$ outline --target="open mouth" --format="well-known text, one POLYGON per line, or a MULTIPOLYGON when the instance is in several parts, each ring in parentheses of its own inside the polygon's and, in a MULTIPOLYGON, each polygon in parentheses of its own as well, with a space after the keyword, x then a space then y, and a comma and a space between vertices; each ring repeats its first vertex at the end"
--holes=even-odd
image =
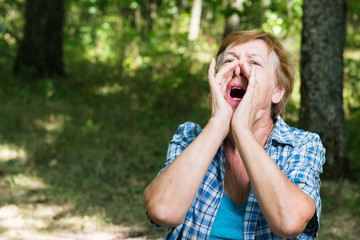
POLYGON ((237 101, 243 100, 242 99, 246 92, 244 89, 237 87, 233 87, 230 91, 230 97, 237 101))

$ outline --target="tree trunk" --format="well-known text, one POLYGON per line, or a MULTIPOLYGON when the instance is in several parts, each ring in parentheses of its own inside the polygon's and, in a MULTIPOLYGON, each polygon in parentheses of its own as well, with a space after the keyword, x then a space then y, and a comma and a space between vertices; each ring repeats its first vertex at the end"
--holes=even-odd
POLYGON ((223 37, 225 38, 225 37, 231 33, 231 32, 236 31, 240 29, 240 19, 239 15, 235 14, 232 14, 231 16, 225 19, 225 29, 223 37))
POLYGON ((194 2, 192 6, 191 14, 191 18, 189 27, 188 40, 193 41, 197 39, 199 35, 200 29, 201 16, 202 8, 202 0, 194 0, 194 2))
POLYGON ((26 5, 24 35, 20 43, 14 66, 14 72, 18 73, 25 70, 30 71, 32 75, 39 76, 49 76, 56 75, 60 76, 64 75, 63 52, 62 39, 63 41, 63 26, 65 14, 64 4, 64 0, 27 0, 26 5))
POLYGON ((145 33, 145 35, 151 31, 152 31, 153 27, 153 23, 156 16, 156 2, 153 0, 143 0, 142 9, 141 7, 142 15, 144 20, 143 27, 143 33, 145 33))
POLYGON ((240 17, 238 13, 239 12, 243 10, 243 0, 236 0, 234 1, 229 1, 228 6, 228 12, 230 12, 230 13, 227 17, 226 15, 225 24, 225 28, 223 36, 224 38, 232 32, 240 29, 240 17))
POLYGON ((343 176, 348 171, 348 167, 345 155, 344 118, 342 89, 343 91, 343 52, 345 37, 345 28, 346 0, 303 0, 303 24, 301 54, 301 106, 299 116, 300 127, 315 132, 319 134, 327 151, 326 156, 326 162, 323 176, 326 178, 338 178, 343 176))

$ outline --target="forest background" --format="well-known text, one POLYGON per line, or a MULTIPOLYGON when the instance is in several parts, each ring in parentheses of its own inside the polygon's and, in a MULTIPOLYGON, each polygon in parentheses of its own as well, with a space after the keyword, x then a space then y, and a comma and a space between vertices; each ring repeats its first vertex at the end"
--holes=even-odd
MULTIPOLYGON (((62 32, 63 42, 63 72, 38 74, 36 69, 24 66, 19 69, 14 68, 24 34, 26 0, 0 0, 0 239, 160 239, 166 229, 153 227, 148 221, 142 199, 142 193, 145 187, 157 173, 164 161, 168 142, 180 123, 191 121, 204 125, 209 118, 207 70, 211 57, 215 56, 218 44, 229 30, 260 28, 277 36, 288 50, 297 72, 297 83, 284 117, 290 125, 299 126, 300 92, 300 58, 303 5, 303 0, 244 0, 240 1, 200 0, 129 0, 68 0, 64 2, 65 19, 62 32), (200 2, 199 31, 193 29, 194 5, 200 2)), ((360 3, 356 0, 347 0, 346 39, 344 53, 343 100, 346 161, 348 168, 338 170, 346 174, 323 180, 321 193, 323 206, 319 239, 358 239, 360 232, 360 76, 360 3)), ((38 6, 41 13, 45 2, 38 0, 38 6)), ((333 38, 340 37, 334 31, 333 38)))

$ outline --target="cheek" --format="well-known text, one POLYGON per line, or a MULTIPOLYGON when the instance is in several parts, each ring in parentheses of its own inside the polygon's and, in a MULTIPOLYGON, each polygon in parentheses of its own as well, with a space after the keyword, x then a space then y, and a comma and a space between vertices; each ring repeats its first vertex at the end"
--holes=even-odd
POLYGON ((275 80, 274 76, 263 71, 258 71, 256 76, 257 76, 258 81, 261 88, 264 89, 270 89, 268 90, 275 88, 275 80))
POLYGON ((263 74, 260 79, 260 76, 258 76, 260 96, 260 98, 262 98, 264 102, 270 102, 273 100, 271 100, 273 93, 275 89, 275 80, 273 77, 266 74, 263 74))
POLYGON ((275 74, 272 72, 267 71, 263 71, 261 74, 261 79, 263 80, 264 88, 268 88, 270 90, 274 90, 276 85, 275 78, 275 74))
POLYGON ((260 97, 263 101, 264 102, 271 102, 272 100, 271 101, 272 97, 272 94, 274 89, 264 86, 265 87, 260 88, 260 97))

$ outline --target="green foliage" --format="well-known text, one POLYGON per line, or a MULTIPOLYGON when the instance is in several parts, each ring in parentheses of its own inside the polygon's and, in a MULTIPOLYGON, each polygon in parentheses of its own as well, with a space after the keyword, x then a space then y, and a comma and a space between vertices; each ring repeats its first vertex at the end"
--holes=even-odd
POLYGON ((351 168, 358 182, 360 182, 360 163, 359 159, 360 153, 360 133, 359 129, 360 117, 360 76, 359 72, 360 64, 360 53, 359 48, 360 30, 359 26, 360 20, 360 3, 355 0, 348 0, 347 3, 348 7, 347 18, 347 32, 344 57, 344 92, 343 90, 345 116, 347 120, 345 125, 346 133, 346 139, 347 157, 350 163, 351 168))
MULTIPOLYGON (((227 13, 221 0, 203 1, 202 27, 200 38, 194 42, 188 42, 187 35, 191 5, 181 6, 180 1, 168 0, 148 1, 154 4, 148 9, 143 9, 146 1, 94 0, 67 1, 67 19, 64 30, 66 77, 39 79, 34 84, 24 84, 10 73, 16 52, 17 36, 21 36, 23 1, 0 0, 0 22, 13 32, 0 35, 0 70, 2 74, 0 84, 0 146, 9 146, 26 152, 26 161, 16 158, 0 163, 0 169, 14 178, 23 175, 37 176, 50 185, 50 189, 38 193, 46 195, 49 200, 60 204, 72 202, 75 206, 74 214, 90 215, 99 209, 105 212, 107 221, 118 224, 140 224, 148 227, 141 196, 144 188, 162 166, 165 157, 167 144, 179 124, 185 121, 193 121, 204 125, 210 115, 207 101, 208 87, 206 75, 209 62, 216 52, 216 47, 223 35, 223 20, 227 13)), ((298 70, 301 21, 301 0, 289 1, 273 0, 269 6, 262 6, 263 1, 247 0, 242 11, 238 13, 241 18, 242 29, 259 27, 281 38, 287 47, 298 70)), ((346 114, 347 152, 352 168, 360 180, 360 163, 358 159, 360 146, 359 132, 360 106, 359 52, 354 50, 358 48, 357 1, 349 0, 352 5, 345 57, 344 106, 346 114)), ((294 95, 287 109, 286 119, 296 126, 300 98, 297 85, 294 95)), ((336 203, 335 194, 326 196, 324 211, 328 211, 336 203)), ((152 230, 145 230, 150 234, 160 235, 152 230)), ((354 198, 354 207, 358 202, 358 198, 354 198)), ((29 196, 36 193, 28 191, 29 196)))
POLYGON ((356 0, 347 0, 348 11, 347 14, 347 28, 346 45, 349 47, 355 48, 359 48, 360 46, 360 33, 359 35, 360 27, 360 2, 356 0))
POLYGON ((279 35, 285 38, 291 35, 301 33, 302 25, 301 19, 302 15, 302 0, 290 1, 285 1, 277 0, 275 1, 271 1, 269 8, 265 12, 266 20, 262 26, 266 31, 274 33, 275 35, 279 35))
POLYGON ((360 76, 358 70, 360 66, 360 52, 349 48, 349 52, 345 53, 344 86, 344 108, 346 117, 348 120, 346 123, 346 146, 348 150, 347 153, 347 158, 349 159, 350 163, 355 175, 360 183, 360 162, 358 158, 360 155, 360 132, 359 128, 360 118, 360 76))

